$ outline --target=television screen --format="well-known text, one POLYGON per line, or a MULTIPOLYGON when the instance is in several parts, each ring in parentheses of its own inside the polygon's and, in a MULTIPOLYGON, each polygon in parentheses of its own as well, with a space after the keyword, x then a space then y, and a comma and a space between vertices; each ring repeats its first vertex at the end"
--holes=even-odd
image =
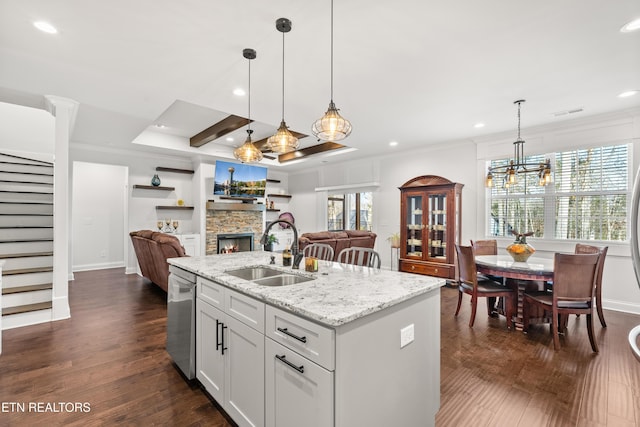
POLYGON ((216 161, 215 167, 214 190, 214 195, 221 195, 239 197, 264 197, 266 184, 267 168, 253 165, 232 163, 223 161, 216 161))

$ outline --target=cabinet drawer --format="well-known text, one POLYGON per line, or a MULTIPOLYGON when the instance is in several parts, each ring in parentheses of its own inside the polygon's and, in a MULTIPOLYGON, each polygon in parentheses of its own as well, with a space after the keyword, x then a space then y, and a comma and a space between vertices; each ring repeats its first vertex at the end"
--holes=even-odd
POLYGON ((403 260, 400 260, 400 271, 420 274, 432 276, 436 277, 449 278, 454 278, 454 270, 453 266, 445 264, 440 265, 436 264, 425 264, 403 260))
POLYGON ((261 333, 264 334, 265 328, 265 304, 257 300, 230 289, 225 289, 225 312, 231 316, 261 333))
POLYGON ((224 310, 224 287, 210 280, 197 276, 197 297, 207 302, 213 306, 221 310, 224 310))
POLYGON ((324 327, 287 312, 271 306, 266 306, 266 330, 265 335, 277 342, 298 353, 329 370, 333 371, 335 364, 335 332, 333 329, 324 327))
POLYGON ((265 342, 265 427, 330 427, 334 425, 334 373, 319 366, 291 350, 267 338, 265 342))

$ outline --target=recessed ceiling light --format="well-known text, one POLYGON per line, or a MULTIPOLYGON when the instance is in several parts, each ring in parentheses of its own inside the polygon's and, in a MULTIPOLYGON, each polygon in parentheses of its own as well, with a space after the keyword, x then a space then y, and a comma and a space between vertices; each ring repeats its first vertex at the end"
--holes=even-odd
POLYGON ((43 21, 38 21, 33 24, 37 29, 38 29, 43 32, 50 34, 56 34, 58 31, 54 26, 47 22, 43 21))
POLYGON ((398 142, 396 141, 391 141, 390 143, 389 141, 389 146, 394 147, 398 145, 398 142))
POLYGON ((246 93, 243 89, 239 88, 237 88, 233 90, 233 94, 237 96, 245 96, 246 94, 246 93))
POLYGON ((234 138, 232 137, 227 137, 226 140, 228 142, 233 142, 234 140, 234 138))
POLYGON ((160 129, 163 129, 167 127, 163 124, 159 124, 161 123, 155 125, 155 126, 160 129))
POLYGON ((482 128, 486 125, 483 123, 476 123, 475 125, 474 123, 474 128, 482 128))
POLYGON ((636 90, 630 90, 632 91, 627 91, 623 92, 618 95, 619 98, 625 98, 630 97, 635 95, 640 91, 636 90))
POLYGON ((629 22, 623 26, 620 30, 621 32, 625 32, 626 33, 636 31, 640 29, 640 17, 629 22))

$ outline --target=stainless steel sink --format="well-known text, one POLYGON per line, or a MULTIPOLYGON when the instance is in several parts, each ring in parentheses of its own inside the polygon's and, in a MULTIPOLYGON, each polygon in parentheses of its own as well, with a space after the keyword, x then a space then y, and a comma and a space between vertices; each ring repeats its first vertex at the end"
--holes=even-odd
POLYGON ((283 286, 306 282, 314 279, 298 275, 288 274, 280 274, 280 275, 253 280, 255 284, 266 286, 283 286))
POLYGON ((248 267, 227 271, 224 273, 246 280, 251 281, 258 285, 267 286, 283 286, 295 284, 313 280, 312 278, 294 274, 287 273, 267 267, 258 266, 256 267, 248 267))
POLYGON ((277 270, 265 267, 248 267, 239 269, 227 271, 224 273, 250 281, 283 274, 282 272, 277 270))

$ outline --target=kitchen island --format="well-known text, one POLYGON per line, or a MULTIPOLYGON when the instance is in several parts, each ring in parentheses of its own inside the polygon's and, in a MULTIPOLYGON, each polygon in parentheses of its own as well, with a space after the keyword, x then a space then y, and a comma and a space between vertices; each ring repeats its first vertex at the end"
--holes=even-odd
POLYGON ((269 265, 271 253, 258 251, 200 257, 173 258, 167 261, 173 266, 196 274, 196 376, 207 391, 240 426, 346 426, 434 425, 440 399, 440 287, 446 283, 443 279, 334 263, 320 263, 318 272, 311 273, 282 266, 279 257, 274 265, 269 265), (285 286, 266 286, 269 280, 249 280, 237 276, 237 270, 266 271, 276 277, 293 275, 306 281, 285 286))

